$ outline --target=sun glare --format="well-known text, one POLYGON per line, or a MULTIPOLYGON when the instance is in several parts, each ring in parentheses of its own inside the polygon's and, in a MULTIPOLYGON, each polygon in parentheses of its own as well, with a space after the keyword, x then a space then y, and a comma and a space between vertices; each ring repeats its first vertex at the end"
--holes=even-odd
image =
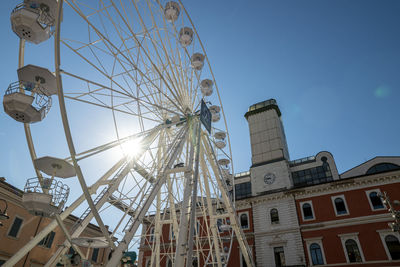
POLYGON ((121 148, 124 156, 129 157, 133 157, 137 155, 141 152, 142 148, 141 143, 141 139, 139 138, 135 138, 137 139, 132 139, 127 141, 123 143, 121 143, 121 148))

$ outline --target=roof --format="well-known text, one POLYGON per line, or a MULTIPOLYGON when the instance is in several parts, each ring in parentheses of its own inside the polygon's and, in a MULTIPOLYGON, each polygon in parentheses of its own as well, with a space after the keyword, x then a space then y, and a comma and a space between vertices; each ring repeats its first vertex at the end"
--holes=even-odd
MULTIPOLYGON (((362 176, 371 173, 367 173, 369 169, 379 164, 389 163, 390 164, 398 165, 400 170, 400 156, 377 156, 365 162, 346 171, 340 175, 341 180, 342 179, 351 177, 362 176)), ((386 171, 384 170, 380 171, 375 171, 374 173, 382 172, 386 171)))

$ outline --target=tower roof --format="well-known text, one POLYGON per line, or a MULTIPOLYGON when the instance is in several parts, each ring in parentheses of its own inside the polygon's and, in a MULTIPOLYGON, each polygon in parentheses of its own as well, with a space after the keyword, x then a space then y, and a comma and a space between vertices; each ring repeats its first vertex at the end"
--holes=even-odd
POLYGON ((279 117, 281 116, 281 113, 279 108, 275 99, 270 99, 252 105, 249 107, 248 112, 245 113, 245 118, 248 119, 248 116, 256 114, 270 109, 275 109, 279 117))

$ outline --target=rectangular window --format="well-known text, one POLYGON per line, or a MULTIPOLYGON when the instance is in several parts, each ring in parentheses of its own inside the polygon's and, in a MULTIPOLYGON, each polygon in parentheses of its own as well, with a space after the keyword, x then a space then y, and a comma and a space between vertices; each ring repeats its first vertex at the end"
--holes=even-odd
POLYGON ((51 231, 53 232, 51 232, 37 244, 40 246, 47 247, 47 248, 51 248, 55 235, 55 232, 51 231))
POLYGON ((14 221, 8 233, 8 236, 12 237, 17 238, 19 232, 23 222, 23 219, 19 218, 20 217, 15 217, 14 221))
POLYGON ((251 182, 244 182, 246 183, 235 184, 235 198, 238 199, 236 200, 241 199, 251 196, 251 182))
POLYGON ((97 262, 97 260, 99 252, 99 248, 94 248, 92 254, 91 260, 94 262, 97 262))
POLYGON ((284 251, 283 247, 274 247, 274 253, 275 263, 276 267, 281 267, 286 265, 285 260, 284 251))

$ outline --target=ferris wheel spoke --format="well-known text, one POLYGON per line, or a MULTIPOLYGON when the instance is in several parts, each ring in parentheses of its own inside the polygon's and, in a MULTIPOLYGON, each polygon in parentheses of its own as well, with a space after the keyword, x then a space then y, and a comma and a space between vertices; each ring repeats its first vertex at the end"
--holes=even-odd
MULTIPOLYGON (((160 43, 167 61, 167 66, 169 66, 172 74, 172 78, 168 71, 167 73, 169 78, 169 79, 174 82, 178 85, 177 88, 179 90, 179 94, 182 96, 185 91, 181 89, 183 88, 187 88, 182 84, 182 82, 179 76, 179 73, 184 73, 179 71, 175 62, 175 61, 171 62, 172 58, 168 56, 169 52, 167 50, 165 45, 167 45, 163 42, 163 38, 161 36, 160 31, 150 6, 150 3, 147 2, 147 7, 148 5, 149 12, 151 15, 153 25, 155 25, 155 29, 158 39, 157 38, 158 43, 160 43), (173 66, 175 67, 173 70, 173 66)), ((169 38, 169 36, 168 32, 169 31, 165 32, 166 37, 169 38)), ((165 18, 163 18, 164 23, 164 27, 166 30, 165 18)), ((155 45, 156 47, 156 42, 152 42, 154 47, 155 45)), ((141 19, 143 25, 143 19, 141 19)))
MULTIPOLYGON (((171 87, 167 82, 162 74, 159 69, 156 65, 151 58, 147 49, 145 49, 143 45, 138 42, 136 35, 129 24, 127 23, 126 18, 122 15, 120 11, 116 5, 113 0, 110 0, 115 10, 129 31, 131 35, 135 38, 136 42, 141 45, 142 50, 146 57, 149 61, 151 65, 159 76, 164 82, 164 84, 170 91, 170 92, 176 101, 182 105, 179 100, 180 100, 174 92, 174 91, 171 87)), ((167 95, 163 94, 171 103, 175 104, 173 100, 167 95)), ((179 106, 175 105, 178 109, 184 112, 179 106)), ((161 89, 160 92, 162 93, 161 89)), ((158 88, 157 85, 156 88, 158 88)))
MULTIPOLYGON (((100 38, 104 39, 104 43, 109 50, 112 51, 111 48, 113 49, 133 66, 136 67, 137 72, 151 83, 154 88, 158 90, 165 97, 179 110, 183 112, 183 111, 169 96, 162 92, 158 86, 150 81, 150 79, 146 76, 144 74, 138 67, 137 69, 137 65, 133 62, 114 45, 111 41, 106 38, 96 26, 91 23, 76 4, 73 4, 67 1, 69 5, 96 33, 100 38)), ((135 41, 139 43, 137 38, 135 34, 132 30, 129 25, 127 25, 126 21, 122 16, 120 12, 113 2, 112 3, 113 5, 118 14, 124 22, 127 27, 129 31, 135 39, 135 41)), ((152 62, 145 50, 143 48, 142 52, 143 51, 148 59, 152 62)), ((158 70, 157 68, 158 75, 159 73, 160 77, 162 77, 158 70)), ((168 86, 167 82, 165 84, 168 86)))
MULTIPOLYGON (((140 104, 144 107, 148 108, 149 112, 151 110, 159 109, 157 110, 162 110, 169 113, 179 115, 177 114, 180 114, 173 110, 166 107, 160 106, 162 105, 157 104, 157 102, 150 102, 142 98, 145 96, 140 97, 136 97, 124 89, 122 92, 115 89, 107 86, 90 80, 71 73, 66 71, 62 71, 62 73, 85 82, 86 83, 92 84, 99 87, 99 89, 103 89, 108 90, 112 93, 116 93, 118 97, 122 97, 121 98, 125 97, 134 101, 138 104, 140 104)), ((77 97, 75 96, 73 97, 69 95, 79 94, 77 93, 79 92, 75 93, 66 93, 66 97, 70 99, 74 99, 77 97)), ((91 93, 86 91, 84 94, 82 91, 81 95, 83 96, 91 93)))

